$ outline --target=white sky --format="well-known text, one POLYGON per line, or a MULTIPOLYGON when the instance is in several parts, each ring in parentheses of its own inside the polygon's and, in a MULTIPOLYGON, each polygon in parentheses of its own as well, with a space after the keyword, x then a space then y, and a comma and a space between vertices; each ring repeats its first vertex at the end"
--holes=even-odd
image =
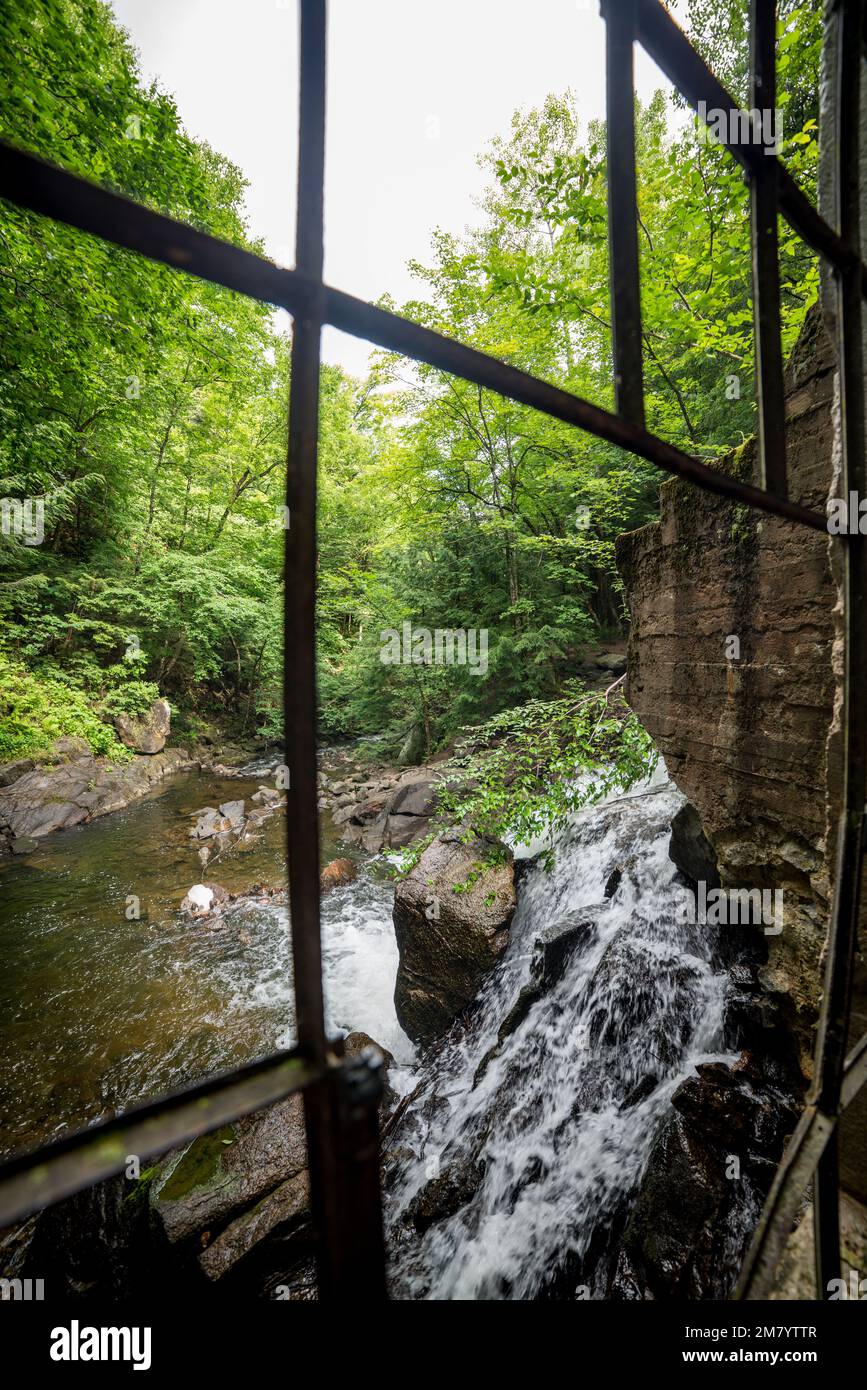
MULTIPOLYGON (((399 302, 419 292, 405 266, 409 258, 427 260, 431 231, 438 226, 457 233, 476 219, 474 202, 484 187, 476 159, 493 136, 506 133, 514 109, 540 105, 548 93, 573 90, 583 122, 604 113, 604 28, 596 0, 333 0, 329 11, 329 69, 325 225, 325 275, 330 284, 370 300, 387 291, 399 302)), ((290 266, 293 260, 297 114, 297 0, 109 0, 140 54, 144 74, 174 96, 189 134, 206 140, 240 167, 248 178, 247 207, 252 232, 264 239, 268 252, 290 266)), ((322 355, 359 375, 365 371, 368 345, 327 328, 322 355)), ((643 100, 666 81, 642 51, 636 48, 636 85, 643 100)))

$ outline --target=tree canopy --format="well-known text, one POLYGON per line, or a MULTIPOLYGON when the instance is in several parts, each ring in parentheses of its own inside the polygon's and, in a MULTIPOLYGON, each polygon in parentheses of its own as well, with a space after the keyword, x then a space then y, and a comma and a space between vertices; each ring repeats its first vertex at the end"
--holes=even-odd
MULTIPOLYGON (((284 464, 287 436, 289 345, 271 309, 4 203, 0 223, 0 494, 43 504, 44 541, 0 534, 0 657, 5 673, 0 756, 42 751, 71 719, 98 752, 117 752, 110 719, 143 709, 159 691, 172 701, 179 731, 193 736, 215 718, 239 735, 277 736, 280 724, 284 464)), ((589 645, 621 632, 627 619, 614 560, 614 538, 655 516, 658 479, 651 466, 585 434, 454 378, 378 352, 364 381, 323 367, 320 456, 318 648, 322 737, 377 736, 385 753, 421 757, 450 744, 459 731, 521 706, 536 711, 561 698, 589 645), (412 628, 486 631, 490 647, 484 679, 470 664, 384 663, 382 633, 412 628)), ((413 265, 419 293, 400 312, 604 406, 612 407, 604 125, 580 126, 571 94, 551 94, 537 111, 521 111, 481 159, 479 223, 464 235, 437 228, 427 258, 413 265)), ((649 428, 698 456, 712 459, 753 432, 755 424, 747 192, 732 158, 705 140, 683 108, 661 93, 636 107, 645 380, 649 428)), ((143 81, 132 45, 100 0, 45 0, 41 5, 7 4, 0 22, 4 138, 197 227, 262 253, 244 218, 244 174, 209 146, 186 135, 171 96, 143 81)), ((813 5, 780 6, 780 81, 785 159, 809 192, 815 182, 818 16, 813 5)), ((692 34, 736 95, 745 96, 745 4, 690 1, 692 34)), ((790 347, 816 290, 816 266, 806 247, 782 228, 783 332, 790 347)))

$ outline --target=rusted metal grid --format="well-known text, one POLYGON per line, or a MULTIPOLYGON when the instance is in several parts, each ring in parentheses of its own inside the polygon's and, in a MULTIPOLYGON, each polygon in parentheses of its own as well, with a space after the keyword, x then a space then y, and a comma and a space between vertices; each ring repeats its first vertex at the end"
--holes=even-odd
MULTIPOLYGON (((860 254, 858 129, 864 0, 840 0, 837 50, 836 228, 822 217, 748 119, 754 139, 725 142, 749 182, 761 487, 727 477, 648 431, 644 426, 633 97, 633 51, 639 41, 693 108, 738 112, 735 104, 658 0, 605 0, 611 298, 616 406, 614 414, 474 349, 326 285, 322 280, 326 56, 326 0, 301 0, 300 115, 296 268, 288 271, 0 142, 0 197, 157 261, 290 311, 294 319, 286 496, 284 689, 290 898, 298 1047, 128 1111, 0 1166, 0 1224, 6 1224, 123 1169, 127 1154, 154 1155, 300 1090, 305 1101, 320 1297, 385 1297, 376 1113, 381 1084, 372 1061, 348 1062, 327 1035, 323 1008, 316 793, 315 586, 317 433, 321 327, 327 323, 391 351, 448 372, 594 434, 701 488, 819 531, 827 530, 826 517, 787 499, 777 231, 778 213, 830 264, 836 281, 843 459, 841 493, 866 495, 861 318, 867 271, 860 254)), ((867 1036, 846 1054, 859 895, 865 786, 864 649, 855 625, 867 595, 863 539, 842 535, 845 615, 844 780, 837 863, 813 1089, 773 1185, 735 1294, 740 1299, 766 1297, 802 1195, 814 1183, 817 1286, 820 1296, 840 1273, 837 1132, 839 1116, 867 1079, 867 1036)), ((775 105, 775 6, 772 0, 751 0, 751 103, 758 110, 775 105)))

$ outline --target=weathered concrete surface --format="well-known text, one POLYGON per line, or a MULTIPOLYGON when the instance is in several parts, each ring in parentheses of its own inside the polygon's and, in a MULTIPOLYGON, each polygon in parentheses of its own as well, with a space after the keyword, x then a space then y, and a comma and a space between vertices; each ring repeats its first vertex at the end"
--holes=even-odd
MULTIPOLYGON (((618 539, 617 556, 632 614, 627 699, 660 747, 673 779, 697 809, 716 854, 723 886, 783 888, 785 915, 782 934, 768 937, 767 988, 791 996, 804 1067, 808 1067, 820 984, 820 957, 827 924, 826 806, 827 742, 836 695, 832 658, 834 593, 827 535, 761 515, 675 481, 661 487, 661 520, 618 539)), ((831 475, 833 352, 817 311, 813 311, 787 370, 787 435, 791 497, 824 514, 831 475)), ((719 462, 719 469, 758 483, 755 443, 751 441, 719 462)))

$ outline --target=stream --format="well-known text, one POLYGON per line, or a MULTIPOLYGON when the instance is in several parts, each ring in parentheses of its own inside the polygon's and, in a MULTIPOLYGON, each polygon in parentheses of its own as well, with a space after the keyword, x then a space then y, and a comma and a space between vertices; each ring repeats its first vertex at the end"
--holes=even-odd
MULTIPOLYGON (((572 1296, 580 1276, 584 1297, 603 1297, 616 1222, 624 1216, 676 1087, 702 1062, 735 1060, 722 1050, 724 1005, 729 977, 714 967, 715 931, 678 921, 685 890, 668 855, 671 821, 684 799, 661 775, 624 797, 582 811, 559 839, 553 871, 533 863, 522 879, 507 951, 488 979, 471 1026, 424 1062, 411 1110, 391 1142, 402 1158, 390 1187, 389 1216, 395 1260, 393 1295, 408 1299, 517 1299, 572 1296), (545 985, 528 1011, 515 1009, 531 977, 537 947, 558 938, 575 941, 558 976, 545 985)), ((743 1234, 757 1214, 746 1196, 743 1234)))
MULTIPOLYGON (((216 926, 194 923, 177 911, 188 887, 206 877, 241 895, 257 884, 285 884, 285 819, 278 813, 265 823, 259 842, 250 851, 235 850, 203 871, 189 836, 192 812, 236 798, 249 799, 267 777, 265 766, 249 766, 250 777, 219 778, 198 771, 180 774, 125 810, 43 839, 34 854, 4 862, 0 876, 0 954, 0 1152, 6 1154, 33 1146, 105 1114, 293 1043, 292 964, 286 906, 269 903, 233 903, 216 926), (128 896, 140 898, 140 919, 127 919, 128 896)), ((393 887, 380 860, 362 865, 356 882, 334 890, 322 900, 326 1002, 332 1027, 367 1031, 400 1061, 409 1062, 414 1052, 394 1014, 393 993, 398 957, 391 921, 393 887)), ((323 863, 347 851, 323 818, 323 863)))
MULTIPOLYGON (((326 1005, 332 1029, 365 1031, 395 1056, 389 1078, 399 1095, 414 1095, 386 1139, 386 1210, 393 1296, 406 1300, 603 1297, 613 1248, 676 1087, 702 1062, 735 1060, 723 1050, 723 1018, 729 978, 715 963, 714 933, 681 920, 684 885, 668 855, 671 821, 684 799, 660 771, 647 785, 577 814, 558 838, 552 871, 519 847, 519 902, 506 951, 488 978, 469 1022, 420 1060, 397 1022, 393 997, 398 958, 392 922, 393 887, 382 856, 360 860, 358 878, 322 899, 326 1005), (551 945, 559 965, 534 995, 541 952, 551 945)), ((292 1044, 292 972, 287 908, 250 897, 254 885, 283 883, 285 821, 279 813, 266 822, 257 843, 202 870, 189 831, 193 814, 205 806, 252 795, 268 776, 265 763, 232 778, 184 773, 125 811, 45 839, 36 853, 3 865, 0 946, 6 966, 0 985, 0 1143, 7 1154, 212 1072, 292 1044), (204 876, 241 895, 214 925, 190 921, 177 910, 188 887, 204 876), (129 921, 124 908, 131 893, 141 900, 141 917, 129 921)), ((746 1190, 739 1228, 731 1233, 732 1269, 757 1211, 746 1190)), ((322 862, 348 852, 325 816, 322 862)))

